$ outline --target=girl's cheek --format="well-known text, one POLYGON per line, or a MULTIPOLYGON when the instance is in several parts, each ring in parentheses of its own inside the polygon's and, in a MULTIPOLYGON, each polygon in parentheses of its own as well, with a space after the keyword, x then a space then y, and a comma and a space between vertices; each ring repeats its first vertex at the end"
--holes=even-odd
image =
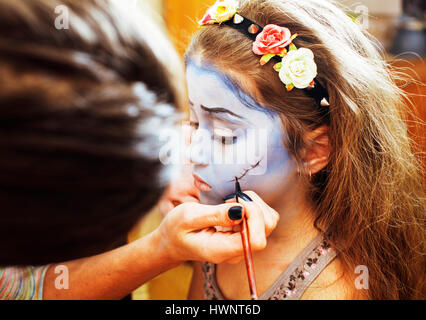
POLYGON ((276 123, 270 125, 276 130, 265 130, 255 131, 250 134, 239 135, 235 144, 224 145, 217 141, 212 141, 213 147, 211 161, 205 172, 207 181, 213 188, 209 193, 201 193, 201 202, 207 204, 218 204, 223 202, 222 199, 226 196, 234 192, 234 182, 235 176, 239 178, 245 174, 245 176, 240 180, 242 188, 246 190, 250 189, 258 193, 263 197, 268 198, 274 193, 277 186, 282 184, 287 180, 290 169, 289 163, 290 158, 286 150, 282 145, 282 132, 276 123), (253 168, 256 164, 257 162, 257 167, 253 168))

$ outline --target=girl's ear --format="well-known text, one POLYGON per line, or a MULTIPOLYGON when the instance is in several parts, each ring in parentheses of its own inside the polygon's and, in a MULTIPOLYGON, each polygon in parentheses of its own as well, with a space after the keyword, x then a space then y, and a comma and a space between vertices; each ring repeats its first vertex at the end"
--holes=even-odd
POLYGON ((305 166, 305 170, 311 175, 316 173, 323 169, 327 165, 329 161, 330 149, 331 147, 329 143, 329 126, 324 125, 316 129, 305 134, 304 138, 306 143, 306 147, 303 154, 303 159, 305 166))

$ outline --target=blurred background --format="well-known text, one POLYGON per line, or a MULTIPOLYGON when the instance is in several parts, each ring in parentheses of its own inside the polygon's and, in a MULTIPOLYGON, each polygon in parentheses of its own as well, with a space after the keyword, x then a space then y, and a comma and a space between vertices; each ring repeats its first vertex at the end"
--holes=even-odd
MULTIPOLYGON (((425 45, 425 30, 426 0, 336 0, 343 6, 347 12, 359 22, 362 28, 366 29, 380 41, 388 53, 398 54, 408 51, 412 51, 422 56, 426 56, 425 45)), ((152 10, 157 17, 157 21, 161 24, 161 17, 166 23, 165 28, 168 30, 179 52, 183 53, 192 33, 197 30, 197 26, 196 21, 202 17, 206 9, 216 1, 213 0, 140 0, 152 10)))
MULTIPOLYGON (((410 95, 412 103, 409 108, 413 111, 408 117, 407 123, 412 137, 417 144, 415 148, 423 164, 423 172, 426 172, 426 132, 424 123, 426 122, 426 14, 426 0, 336 0, 341 4, 348 15, 358 23, 361 28, 369 32, 379 41, 383 48, 383 54, 392 66, 411 75, 418 83, 405 84, 404 88, 410 95)), ((217 0, 135 0, 140 2, 144 9, 151 11, 151 15, 158 24, 170 37, 179 53, 183 55, 192 34, 198 30, 197 21, 202 18, 207 8, 217 0)), ((133 294, 133 299, 186 299, 189 283, 192 273, 192 266, 188 263, 167 272, 137 290, 133 294)), ((162 217, 154 210, 129 234, 129 242, 152 231, 161 221, 162 217)))

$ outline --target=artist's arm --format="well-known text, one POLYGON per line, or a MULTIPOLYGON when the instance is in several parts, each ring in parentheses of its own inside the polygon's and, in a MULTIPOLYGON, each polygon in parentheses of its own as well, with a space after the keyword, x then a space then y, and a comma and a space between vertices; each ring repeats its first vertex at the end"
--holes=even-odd
MULTIPOLYGON (((172 210, 163 221, 159 228, 149 235, 134 242, 114 250, 92 257, 61 263, 69 270, 69 289, 56 289, 55 280, 64 274, 55 274, 56 265, 52 265, 47 272, 44 283, 43 299, 120 299, 127 295, 142 284, 163 272, 187 260, 206 261, 217 263, 242 255, 242 247, 240 233, 233 234, 217 232, 211 227, 219 225, 224 226, 232 226, 239 224, 241 220, 233 221, 228 216, 228 209, 238 204, 224 204, 216 206, 208 206, 195 203, 185 203, 172 210)), ((256 213, 249 215, 252 222, 264 226, 263 215, 256 213)), ((265 239, 258 238, 252 245, 256 251, 263 247, 265 239)))
POLYGON ((139 240, 114 250, 96 256, 75 260, 59 264, 68 268, 69 284, 68 289, 63 289, 57 288, 56 279, 65 276, 61 273, 55 274, 55 269, 58 265, 52 265, 47 272, 44 283, 43 298, 48 300, 55 299, 77 299, 81 300, 90 299, 121 299, 145 282, 150 279, 174 266, 178 263, 169 257, 164 251, 160 249, 160 242, 158 232, 154 232, 139 240))
POLYGON ((38 300, 42 299, 42 286, 46 272, 49 268, 49 264, 44 266, 18 266, 0 267, 0 300, 38 300))

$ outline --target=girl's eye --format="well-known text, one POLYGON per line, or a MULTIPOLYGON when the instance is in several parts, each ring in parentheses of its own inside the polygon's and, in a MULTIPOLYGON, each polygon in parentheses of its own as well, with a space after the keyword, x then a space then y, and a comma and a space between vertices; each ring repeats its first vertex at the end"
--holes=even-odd
POLYGON ((224 145, 231 145, 236 143, 237 139, 237 137, 235 136, 218 136, 214 135, 214 139, 219 142, 223 144, 224 145))
POLYGON ((214 131, 213 138, 217 141, 224 145, 231 145, 236 143, 237 137, 232 134, 233 133, 232 130, 226 129, 215 129, 214 131))

